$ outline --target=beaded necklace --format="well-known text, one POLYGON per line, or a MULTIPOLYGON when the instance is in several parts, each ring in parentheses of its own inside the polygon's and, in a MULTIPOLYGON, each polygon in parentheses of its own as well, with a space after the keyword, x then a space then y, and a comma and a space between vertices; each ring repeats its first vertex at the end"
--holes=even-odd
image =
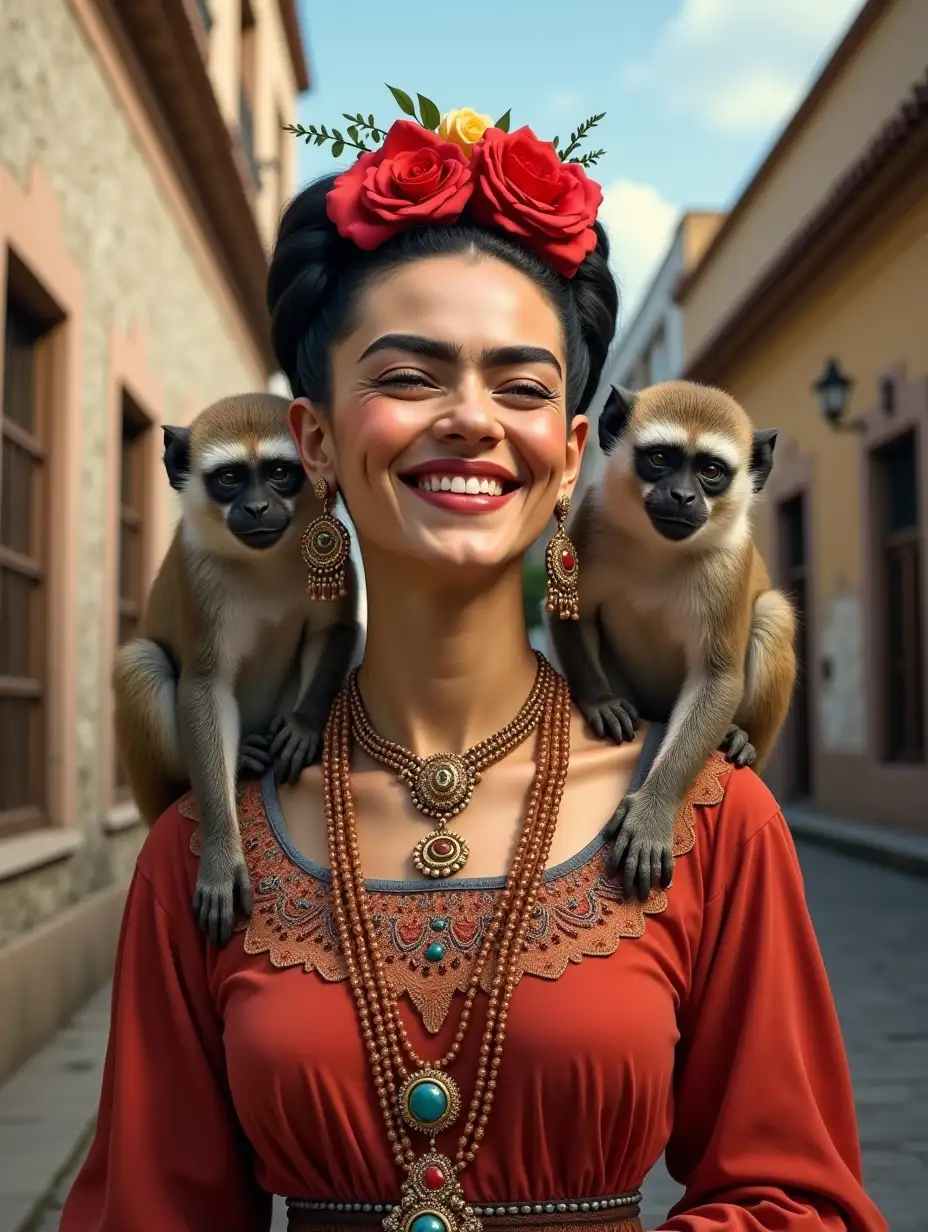
POLYGON ((421 813, 438 821, 437 827, 420 840, 413 852, 413 865, 421 875, 433 878, 447 878, 464 868, 470 851, 465 840, 446 826, 467 807, 483 771, 500 760, 525 741, 541 720, 548 665, 537 651, 538 667, 531 693, 515 717, 502 729, 460 753, 441 753, 421 757, 395 742, 387 740, 376 732, 369 718, 357 682, 358 668, 351 673, 347 686, 355 741, 365 753, 403 779, 409 790, 412 803, 421 813))
POLYGON ((323 757, 324 796, 334 912, 375 1089, 396 1164, 406 1173, 399 1201, 384 1220, 384 1232, 481 1232, 481 1222, 464 1197, 459 1177, 478 1151, 494 1100, 516 970, 549 855, 568 768, 571 707, 567 683, 540 657, 543 720, 538 729, 536 767, 526 819, 506 884, 484 940, 466 992, 452 1048, 440 1059, 428 1063, 416 1054, 401 1019, 377 937, 362 872, 350 783, 350 760, 353 732, 352 710, 347 686, 336 699, 326 730, 323 757), (469 1027, 481 976, 494 950, 496 962, 481 1045, 475 1087, 453 1161, 436 1149, 435 1136, 457 1121, 463 1107, 458 1085, 447 1071, 459 1055, 469 1027), (409 1129, 426 1135, 429 1149, 418 1157, 409 1136, 409 1129))

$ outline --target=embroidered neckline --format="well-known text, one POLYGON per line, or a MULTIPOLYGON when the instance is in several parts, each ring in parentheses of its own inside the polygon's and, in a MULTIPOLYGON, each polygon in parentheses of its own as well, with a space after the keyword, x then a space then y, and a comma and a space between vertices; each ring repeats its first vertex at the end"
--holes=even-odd
MULTIPOLYGON (((412 883, 404 890, 377 888, 376 882, 368 889, 374 918, 393 986, 415 1006, 427 1031, 434 1034, 441 1029, 456 992, 465 991, 499 892, 497 885, 461 887, 412 883)), ((254 901, 251 919, 239 923, 235 931, 244 933, 244 951, 251 956, 266 954, 274 968, 300 966, 332 983, 348 979, 332 909, 330 881, 302 867, 283 846, 269 816, 260 782, 241 782, 236 798, 244 852, 252 881, 254 901)), ((577 857, 547 872, 516 974, 554 980, 585 958, 612 956, 622 940, 642 936, 648 916, 663 913, 669 904, 666 891, 653 891, 646 902, 624 900, 616 883, 605 876, 609 845, 601 834, 577 857)), ((695 844, 695 808, 716 806, 724 796, 723 777, 731 768, 720 753, 713 754, 686 794, 676 817, 672 850, 676 859, 690 852, 695 844)), ((178 804, 181 814, 194 822, 198 818, 190 793, 178 804)), ((489 993, 495 965, 489 961, 480 984, 489 993)), ((190 850, 199 853, 198 830, 192 830, 190 850)))

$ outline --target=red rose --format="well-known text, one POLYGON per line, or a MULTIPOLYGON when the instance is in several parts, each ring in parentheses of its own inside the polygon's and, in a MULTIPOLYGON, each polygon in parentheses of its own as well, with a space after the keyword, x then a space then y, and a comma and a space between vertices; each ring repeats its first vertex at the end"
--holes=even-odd
POLYGON ((472 192, 471 163, 460 148, 415 123, 399 120, 392 125, 380 149, 363 154, 352 168, 338 177, 326 198, 327 214, 340 234, 364 250, 372 250, 410 225, 429 223, 453 223, 460 215, 472 192))
POLYGON ((540 141, 528 126, 508 134, 496 128, 488 129, 473 151, 474 188, 470 206, 470 216, 483 225, 505 230, 539 253, 559 272, 572 278, 581 262, 596 247, 596 236, 592 228, 603 197, 600 186, 588 178, 581 164, 561 162, 552 144, 540 141))

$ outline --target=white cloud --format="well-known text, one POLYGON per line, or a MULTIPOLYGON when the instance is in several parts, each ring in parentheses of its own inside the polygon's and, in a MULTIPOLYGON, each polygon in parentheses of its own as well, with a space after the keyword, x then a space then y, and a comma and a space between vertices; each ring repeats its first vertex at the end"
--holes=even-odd
POLYGON ((711 129, 725 133, 762 133, 785 120, 798 103, 817 64, 841 36, 861 6, 861 0, 683 0, 678 13, 668 22, 651 55, 630 65, 622 78, 626 87, 660 94, 674 111, 695 114, 711 129))
POLYGON ((641 297, 667 250, 679 216, 678 207, 665 200, 656 189, 647 184, 621 179, 604 188, 604 197, 599 216, 610 239, 611 263, 618 279, 622 295, 622 318, 627 321, 635 313, 641 297))

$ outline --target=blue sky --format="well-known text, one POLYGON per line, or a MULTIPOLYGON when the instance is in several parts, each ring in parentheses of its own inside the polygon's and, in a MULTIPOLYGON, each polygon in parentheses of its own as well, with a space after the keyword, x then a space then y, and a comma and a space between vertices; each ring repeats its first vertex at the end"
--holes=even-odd
MULTIPOLYGON (((300 105, 300 121, 339 124, 342 111, 370 113, 384 126, 400 114, 384 83, 432 98, 442 111, 463 105, 497 116, 512 107, 513 128, 527 122, 540 137, 564 136, 590 113, 608 113, 593 135, 608 152, 593 171, 606 193, 602 215, 612 239, 616 272, 623 290, 625 321, 630 317, 666 247, 681 208, 726 208, 734 201, 861 6, 861 0, 562 0, 499 0, 493 4, 354 1, 345 5, 299 0, 313 86, 300 105)), ((300 182, 352 163, 349 156, 336 163, 327 149, 301 147, 300 182)))

